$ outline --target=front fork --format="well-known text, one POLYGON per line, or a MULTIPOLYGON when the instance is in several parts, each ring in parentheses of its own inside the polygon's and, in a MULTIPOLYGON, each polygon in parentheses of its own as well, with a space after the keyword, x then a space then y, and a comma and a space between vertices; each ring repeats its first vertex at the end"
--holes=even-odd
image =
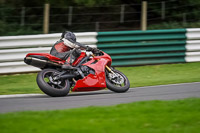
POLYGON ((116 74, 111 70, 113 69, 109 68, 106 64, 106 69, 113 74, 116 74))

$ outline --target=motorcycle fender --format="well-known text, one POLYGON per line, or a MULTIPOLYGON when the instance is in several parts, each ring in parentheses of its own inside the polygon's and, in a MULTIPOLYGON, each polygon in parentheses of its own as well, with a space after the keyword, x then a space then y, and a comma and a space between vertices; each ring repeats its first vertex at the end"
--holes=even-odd
POLYGON ((84 78, 80 80, 78 80, 75 86, 72 90, 73 91, 93 91, 102 89, 106 88, 105 75, 105 67, 108 62, 108 60, 101 58, 103 59, 101 59, 95 64, 87 64, 87 63, 83 65, 86 65, 91 68, 95 70, 95 75, 91 74, 90 74, 84 78))

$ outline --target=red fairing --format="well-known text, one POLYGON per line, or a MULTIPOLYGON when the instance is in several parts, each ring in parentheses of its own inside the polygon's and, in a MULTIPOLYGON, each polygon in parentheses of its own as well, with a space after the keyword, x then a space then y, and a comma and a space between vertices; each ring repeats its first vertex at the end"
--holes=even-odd
MULTIPOLYGON (((84 52, 82 52, 80 56, 73 62, 72 66, 77 66, 81 60, 85 57, 86 57, 86 53, 84 52)), ((68 57, 66 61, 66 62, 70 63, 70 57, 68 57)))
POLYGON ((104 55, 102 56, 95 56, 97 57, 90 59, 92 60, 82 65, 85 65, 95 70, 95 75, 91 74, 90 74, 84 78, 80 80, 78 80, 75 86, 72 90, 73 91, 93 91, 102 89, 106 88, 105 75, 105 69, 106 65, 111 65, 112 60, 110 56, 104 53, 104 55), (96 61, 97 59, 98 61, 98 62, 94 64, 90 64, 96 61))
POLYGON ((85 57, 86 57, 86 53, 85 52, 81 52, 81 55, 73 62, 72 66, 77 66, 80 61, 85 57))
POLYGON ((30 53, 25 56, 28 57, 31 55, 37 55, 41 56, 46 57, 51 61, 56 62, 60 64, 64 64, 65 62, 65 60, 63 60, 52 55, 48 53, 30 53))

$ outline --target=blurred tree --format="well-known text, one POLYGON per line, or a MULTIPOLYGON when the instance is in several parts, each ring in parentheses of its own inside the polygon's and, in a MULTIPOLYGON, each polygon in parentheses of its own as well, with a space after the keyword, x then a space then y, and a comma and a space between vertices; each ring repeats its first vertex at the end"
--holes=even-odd
POLYGON ((49 3, 53 6, 63 7, 63 6, 67 7, 65 6, 73 5, 74 3, 74 1, 72 0, 28 0, 30 1, 26 0, 0 0, 0 3, 5 3, 5 5, 13 7, 19 7, 23 6, 28 7, 34 7, 43 6, 45 2, 46 3, 49 3))
POLYGON ((114 0, 116 1, 110 0, 74 0, 76 4, 80 5, 89 6, 99 6, 104 5, 119 4, 120 2, 120 0, 114 0))
MULTIPOLYGON (((5 33, 10 35, 19 34, 28 34, 30 31, 31 35, 34 31, 38 31, 42 29, 43 13, 43 8, 45 3, 49 3, 51 8, 51 15, 50 19, 51 27, 50 31, 55 32, 64 29, 83 31, 94 30, 95 26, 95 22, 100 22, 100 29, 105 30, 119 30, 124 28, 127 29, 137 29, 138 27, 141 15, 141 6, 142 0, 0 0, 0 34, 5 35, 5 33), (127 21, 131 20, 133 22, 122 23, 118 23, 120 16, 121 6, 123 3, 125 6, 124 13, 125 11, 124 20, 127 21), (67 25, 68 19, 69 6, 73 6, 73 18, 72 16, 73 25, 71 26, 67 25), (24 7, 25 13, 25 26, 20 26, 21 20, 22 7, 24 7), (117 5, 115 6, 108 6, 110 5, 117 5), (102 13, 108 13, 106 14, 100 14, 102 13), (114 23, 109 23, 114 21, 114 23)), ((148 1, 148 26, 157 25, 152 27, 156 29, 166 27, 170 28, 172 27, 176 27, 184 22, 188 24, 192 22, 198 23, 200 16, 199 12, 200 10, 200 0, 145 0, 148 1), (162 19, 162 1, 166 2, 165 3, 165 19, 162 19)))

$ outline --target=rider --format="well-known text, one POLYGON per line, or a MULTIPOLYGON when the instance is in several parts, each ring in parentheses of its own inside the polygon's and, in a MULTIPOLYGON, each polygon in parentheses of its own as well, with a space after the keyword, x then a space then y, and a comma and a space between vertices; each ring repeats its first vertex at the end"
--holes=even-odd
POLYGON ((71 66, 76 59, 80 56, 81 52, 81 50, 76 48, 79 48, 84 49, 88 51, 92 51, 95 50, 95 49, 80 43, 76 42, 76 37, 73 32, 68 31, 64 31, 61 36, 61 39, 54 44, 50 52, 51 55, 55 56, 64 60, 66 60, 66 61, 65 65, 61 66, 65 69, 73 69, 73 67, 71 66))

